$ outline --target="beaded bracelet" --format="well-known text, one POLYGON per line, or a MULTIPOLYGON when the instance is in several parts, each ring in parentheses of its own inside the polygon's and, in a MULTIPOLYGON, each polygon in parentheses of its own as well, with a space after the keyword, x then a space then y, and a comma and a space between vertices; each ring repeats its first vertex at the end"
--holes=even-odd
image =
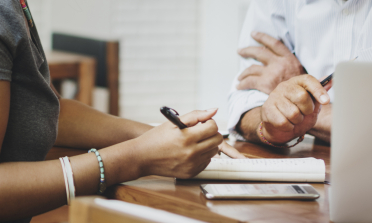
POLYGON ((87 152, 89 153, 94 152, 97 158, 99 163, 100 173, 100 182, 99 187, 98 194, 103 194, 103 193, 106 189, 106 183, 105 179, 104 170, 102 159, 98 151, 94 148, 91 149, 87 152))
POLYGON ((262 129, 263 125, 263 122, 261 122, 259 126, 259 134, 261 139, 265 144, 275 147, 285 149, 291 148, 295 146, 304 140, 304 135, 300 136, 295 144, 294 144, 290 146, 285 145, 283 146, 275 145, 269 142, 263 135, 262 129))

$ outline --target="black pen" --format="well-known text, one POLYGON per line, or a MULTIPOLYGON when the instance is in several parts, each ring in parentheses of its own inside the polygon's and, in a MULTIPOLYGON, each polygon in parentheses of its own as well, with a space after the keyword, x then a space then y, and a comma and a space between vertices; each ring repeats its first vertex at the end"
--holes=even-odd
POLYGON ((171 108, 164 106, 160 108, 160 112, 170 121, 181 129, 187 128, 187 126, 183 123, 181 121, 178 116, 179 115, 177 111, 171 108), (173 111, 175 112, 172 112, 173 111))
POLYGON ((333 77, 333 73, 331 74, 322 81, 320 82, 323 87, 332 80, 333 77))
MULTIPOLYGON (((324 80, 320 82, 323 87, 332 80, 333 76, 334 73, 331 74, 324 79, 324 80)), ((356 57, 352 60, 350 61, 353 61, 357 59, 358 57, 359 56, 356 57)))

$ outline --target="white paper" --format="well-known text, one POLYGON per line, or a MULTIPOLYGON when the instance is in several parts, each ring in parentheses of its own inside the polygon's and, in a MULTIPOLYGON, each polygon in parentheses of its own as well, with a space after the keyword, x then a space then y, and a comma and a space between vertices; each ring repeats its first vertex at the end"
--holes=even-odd
POLYGON ((305 182, 322 182, 325 178, 325 165, 324 160, 312 158, 301 158, 293 159, 287 158, 289 159, 213 159, 206 169, 196 176, 195 178, 200 179, 234 180, 268 181, 282 181, 305 182))

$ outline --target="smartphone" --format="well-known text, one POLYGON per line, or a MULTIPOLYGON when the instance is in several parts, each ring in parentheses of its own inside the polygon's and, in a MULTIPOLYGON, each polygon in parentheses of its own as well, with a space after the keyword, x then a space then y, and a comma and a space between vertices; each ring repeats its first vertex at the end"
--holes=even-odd
POLYGON ((319 193, 309 184, 204 184, 200 186, 203 193, 207 199, 291 199, 308 200, 312 200, 316 199, 320 197, 319 193))

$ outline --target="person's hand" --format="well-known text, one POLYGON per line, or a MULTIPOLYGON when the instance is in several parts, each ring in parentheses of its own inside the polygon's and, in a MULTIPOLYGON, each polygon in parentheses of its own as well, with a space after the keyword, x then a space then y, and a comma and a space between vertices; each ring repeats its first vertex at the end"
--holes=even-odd
POLYGON ((237 86, 237 90, 255 89, 265 93, 269 94, 276 88, 278 84, 295 76, 306 73, 303 67, 296 57, 288 49, 281 41, 263 33, 253 32, 252 36, 255 40, 263 45, 262 47, 252 46, 238 50, 240 55, 245 58, 253 58, 261 62, 264 66, 257 65, 253 65, 246 69, 242 73, 238 78, 240 82, 237 86))
POLYGON ((222 143, 223 138, 218 132, 218 128, 215 122, 212 118, 216 113, 218 109, 212 109, 204 111, 194 111, 185 115, 180 117, 181 121, 188 126, 188 128, 180 129, 169 121, 150 130, 134 140, 136 140, 140 162, 141 176, 152 175, 157 175, 175 177, 184 179, 193 177, 206 168, 212 158, 218 151, 218 146, 222 143))
POLYGON ((270 142, 274 144, 283 144, 295 138, 303 135, 315 125, 319 113, 322 105, 328 104, 330 101, 327 91, 330 87, 330 83, 325 87, 321 86, 320 82, 311 75, 303 75, 294 77, 287 81, 280 83, 270 95, 268 99, 261 108, 261 119, 263 123, 262 134, 270 142))
POLYGON ((233 147, 230 145, 225 141, 224 141, 218 146, 219 150, 219 154, 218 154, 213 158, 220 158, 220 156, 218 155, 222 152, 231 158, 236 159, 246 159, 246 157, 233 147))

